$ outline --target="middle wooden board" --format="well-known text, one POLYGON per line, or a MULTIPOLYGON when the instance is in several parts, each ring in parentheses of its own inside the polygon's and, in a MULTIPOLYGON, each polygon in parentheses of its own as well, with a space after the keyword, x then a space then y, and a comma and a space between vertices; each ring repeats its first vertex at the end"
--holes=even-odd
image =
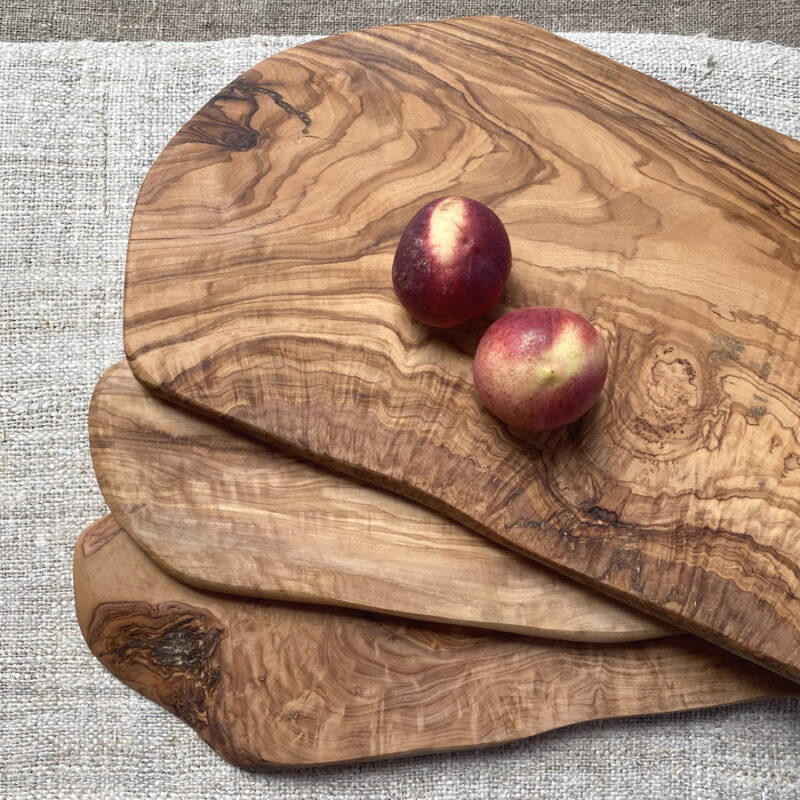
POLYGON ((92 455, 100 487, 117 519, 155 561, 180 580, 203 588, 239 594, 354 607, 421 619, 443 621, 559 639, 604 642, 634 641, 674 632, 665 624, 604 597, 494 543, 424 507, 380 489, 364 485, 230 431, 152 396, 137 382, 124 361, 110 368, 97 384, 89 413, 92 455))

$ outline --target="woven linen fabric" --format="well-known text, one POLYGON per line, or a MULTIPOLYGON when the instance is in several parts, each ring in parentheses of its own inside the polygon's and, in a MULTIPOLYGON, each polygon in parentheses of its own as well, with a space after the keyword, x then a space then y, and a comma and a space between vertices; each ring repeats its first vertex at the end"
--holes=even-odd
MULTIPOLYGON (((149 167, 176 129, 218 89, 255 62, 300 40, 288 37, 258 37, 209 43, 61 43, 0 45, 0 433, 0 613, 3 617, 0 644, 0 797, 279 798, 585 798, 795 798, 800 796, 800 700, 765 701, 712 710, 582 724, 504 747, 338 767, 257 774, 233 768, 217 756, 185 724, 115 680, 88 652, 74 617, 71 574, 72 546, 81 529, 106 512, 91 466, 87 437, 87 409, 93 385, 104 369, 123 355, 121 306, 127 233, 137 190, 149 167)), ((800 138, 800 50, 773 45, 651 35, 569 34, 576 41, 788 135, 800 138)))
POLYGON ((276 30, 327 34, 376 25, 482 14, 498 14, 519 18, 552 30, 653 32, 685 35, 703 33, 720 38, 758 41, 771 40, 791 47, 800 44, 800 7, 797 0, 771 0, 762 3, 751 0, 540 0, 374 0, 368 3, 349 0, 237 0, 135 0, 131 2, 110 2, 106 0, 3 0, 3 12, 0 16, 0 40, 34 41, 38 40, 94 38, 102 40, 212 40, 245 35, 269 33, 276 30))

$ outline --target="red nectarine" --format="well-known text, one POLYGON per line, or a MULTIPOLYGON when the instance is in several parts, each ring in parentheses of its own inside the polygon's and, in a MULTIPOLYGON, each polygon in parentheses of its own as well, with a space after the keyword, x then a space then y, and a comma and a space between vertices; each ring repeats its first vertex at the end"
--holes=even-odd
POLYGON ((554 429, 574 421, 587 411, 598 398, 605 382, 608 369, 607 356, 603 339, 591 323, 571 311, 555 308, 537 307, 517 310, 500 318, 489 327, 479 342, 473 365, 473 373, 477 391, 489 411, 512 427, 531 432, 554 429))
POLYGON ((435 327, 452 327, 487 312, 500 298, 511 268, 511 251, 509 239, 503 224, 493 211, 476 200, 464 197, 443 197, 428 203, 415 214, 401 236, 394 258, 392 273, 394 289, 403 306, 418 320, 435 327))

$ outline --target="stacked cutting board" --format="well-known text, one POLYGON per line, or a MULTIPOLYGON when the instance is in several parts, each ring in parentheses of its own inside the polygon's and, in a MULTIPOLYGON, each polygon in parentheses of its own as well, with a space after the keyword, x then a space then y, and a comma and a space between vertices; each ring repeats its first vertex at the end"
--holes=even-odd
POLYGON ((124 315, 127 362, 112 366, 97 384, 90 411, 91 449, 98 480, 112 514, 83 532, 74 551, 78 622, 93 653, 119 678, 184 719, 222 756, 244 766, 326 763, 500 743, 584 719, 679 710, 797 692, 800 658, 800 145, 524 23, 497 17, 376 28, 316 41, 269 58, 223 89, 182 128, 149 171, 139 195, 130 233, 124 315), (557 305, 582 313, 603 332, 611 360, 604 396, 586 416, 564 430, 533 436, 511 430, 483 410, 472 385, 471 362, 478 339, 492 319, 515 307, 557 305), (504 297, 490 315, 446 332, 411 320, 392 294, 390 262, 400 234, 417 207, 441 195, 469 195, 493 208, 510 233, 514 264, 504 297))

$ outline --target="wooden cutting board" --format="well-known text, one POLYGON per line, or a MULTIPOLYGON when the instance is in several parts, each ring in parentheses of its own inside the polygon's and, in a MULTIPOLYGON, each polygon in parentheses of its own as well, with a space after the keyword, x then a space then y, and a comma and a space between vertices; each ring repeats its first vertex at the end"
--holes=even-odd
POLYGON ((93 462, 100 487, 116 519, 154 561, 176 578, 205 589, 297 601, 349 606, 404 616, 514 631, 538 636, 585 641, 629 641, 674 633, 673 628, 555 573, 418 504, 287 455, 156 398, 137 382, 124 361, 108 369, 97 384, 90 407, 89 424, 93 462))
POLYGON ((74 563, 75 602, 79 624, 90 649, 116 677, 186 721, 221 756, 241 766, 310 765, 497 744, 585 720, 690 709, 764 697, 791 696, 797 686, 688 634, 629 644, 569 643, 414 622, 353 611, 238 598, 195 590, 161 572, 109 516, 87 529, 76 543, 74 563))
POLYGON ((731 115, 543 31, 509 19, 476 18, 360 31, 311 43, 267 59, 224 89, 179 131, 143 183, 132 223, 125 300, 126 350, 137 378, 164 396, 426 504, 571 576, 795 678, 800 678, 800 259, 800 143, 731 115), (567 429, 534 438, 518 435, 483 411, 470 379, 473 350, 489 318, 443 334, 416 323, 400 307, 391 290, 391 256, 403 228, 418 206, 441 194, 467 194, 491 206, 507 226, 513 250, 513 271, 502 303, 491 316, 532 304, 565 306, 593 320, 606 338, 611 360, 608 387, 591 414, 567 429))

